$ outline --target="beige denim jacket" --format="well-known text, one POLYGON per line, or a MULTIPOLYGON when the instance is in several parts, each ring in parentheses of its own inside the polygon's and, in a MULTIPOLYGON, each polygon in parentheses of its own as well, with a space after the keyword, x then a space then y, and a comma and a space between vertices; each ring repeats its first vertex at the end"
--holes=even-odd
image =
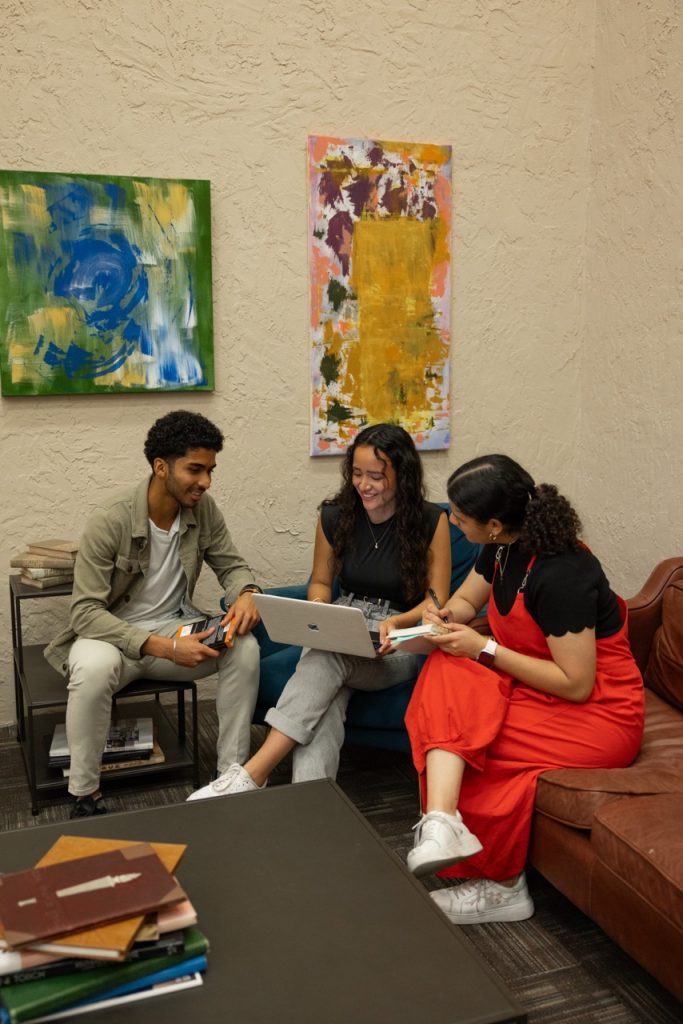
MULTIPOLYGON (((118 617, 117 613, 131 598, 142 581, 149 565, 148 489, 150 481, 148 476, 132 493, 114 498, 91 515, 80 538, 75 567, 69 625, 46 647, 45 656, 50 664, 63 674, 67 674, 69 649, 77 636, 98 639, 116 645, 128 658, 141 659, 141 648, 151 633, 118 617)), ((187 596, 191 600, 203 563, 211 567, 225 591, 226 604, 234 601, 243 587, 254 582, 251 570, 236 550, 222 515, 211 496, 205 492, 195 509, 180 509, 179 555, 187 580, 187 596)))

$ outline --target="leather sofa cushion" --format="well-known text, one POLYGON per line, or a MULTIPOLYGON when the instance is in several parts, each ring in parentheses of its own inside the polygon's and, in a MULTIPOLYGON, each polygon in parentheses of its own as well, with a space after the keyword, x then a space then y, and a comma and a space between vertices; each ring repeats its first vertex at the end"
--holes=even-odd
POLYGON ((663 794, 655 796, 613 801, 599 809, 594 820, 591 843, 598 858, 677 928, 683 930, 683 806, 683 794, 663 794))
POLYGON ((683 711, 683 581, 679 580, 666 587, 662 599, 662 624, 655 634, 645 674, 646 684, 659 695, 679 709, 683 711))
POLYGON ((671 793, 683 794, 683 715, 646 688, 645 693, 645 729, 641 751, 631 767, 620 769, 556 769, 539 776, 535 806, 538 811, 564 824, 588 830, 592 827, 594 817, 600 808, 619 797, 671 793))

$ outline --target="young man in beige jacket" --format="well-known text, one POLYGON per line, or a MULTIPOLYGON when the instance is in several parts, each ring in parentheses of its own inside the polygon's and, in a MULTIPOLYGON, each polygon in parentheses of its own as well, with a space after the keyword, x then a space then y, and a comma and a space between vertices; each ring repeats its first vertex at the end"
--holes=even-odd
POLYGON ((152 472, 129 493, 111 499, 91 515, 78 544, 69 626, 45 650, 46 659, 69 679, 66 727, 71 759, 69 790, 76 800, 71 817, 84 817, 107 812, 99 787, 100 765, 110 723, 112 694, 138 677, 177 680, 199 679, 217 672, 218 773, 248 756, 250 725, 258 690, 259 646, 250 632, 260 619, 251 594, 260 591, 246 562, 236 550, 223 517, 208 491, 224 435, 202 415, 178 410, 155 421, 143 447, 152 472), (202 643, 211 631, 176 637, 178 626, 202 615, 191 603, 194 589, 204 562, 213 570, 224 590, 227 612, 223 621, 234 620, 234 647, 220 654, 202 643))

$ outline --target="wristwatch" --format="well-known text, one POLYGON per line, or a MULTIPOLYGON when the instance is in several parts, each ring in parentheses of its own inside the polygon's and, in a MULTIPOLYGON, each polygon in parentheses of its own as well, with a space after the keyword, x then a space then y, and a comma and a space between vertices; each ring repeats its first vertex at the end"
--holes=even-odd
POLYGON ((488 667, 492 665, 494 661, 498 644, 491 636, 487 641, 483 649, 479 653, 476 660, 480 663, 488 667))
POLYGON ((241 596, 246 593, 255 593, 262 594, 263 592, 259 586, 255 584, 249 584, 241 589, 238 596, 241 596))

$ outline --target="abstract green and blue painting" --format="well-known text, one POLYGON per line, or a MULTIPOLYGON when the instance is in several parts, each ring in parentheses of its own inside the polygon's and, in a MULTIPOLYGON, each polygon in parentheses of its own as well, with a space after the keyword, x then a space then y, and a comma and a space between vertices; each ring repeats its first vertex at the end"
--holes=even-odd
POLYGON ((0 170, 0 371, 3 396, 214 390, 210 198, 209 181, 0 170))

